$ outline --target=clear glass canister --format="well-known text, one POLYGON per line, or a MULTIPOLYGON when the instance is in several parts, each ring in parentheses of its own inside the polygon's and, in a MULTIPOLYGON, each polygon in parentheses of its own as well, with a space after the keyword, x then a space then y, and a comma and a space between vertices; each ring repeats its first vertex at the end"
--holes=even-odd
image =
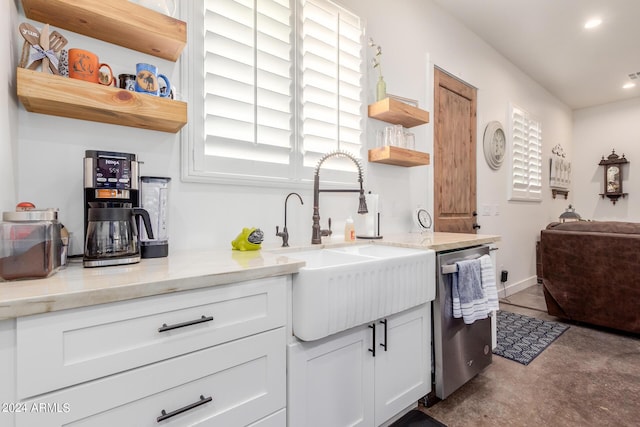
POLYGON ((9 212, 3 212, 2 221, 0 225, 0 281, 42 278, 52 275, 60 268, 62 261, 63 246, 61 236, 61 226, 57 218, 57 211, 53 209, 34 209, 25 211, 9 212))

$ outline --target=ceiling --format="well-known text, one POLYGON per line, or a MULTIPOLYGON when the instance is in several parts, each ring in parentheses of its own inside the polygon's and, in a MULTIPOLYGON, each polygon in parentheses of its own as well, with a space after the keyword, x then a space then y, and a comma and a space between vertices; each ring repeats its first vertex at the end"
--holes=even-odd
POLYGON ((628 74, 640 72, 640 0, 433 0, 524 72, 573 109, 578 109, 622 100, 640 96, 640 75, 633 81, 628 74), (599 27, 590 30, 584 29, 584 22, 597 16, 603 21, 599 27), (622 85, 631 81, 636 82, 636 87, 623 90, 622 85))

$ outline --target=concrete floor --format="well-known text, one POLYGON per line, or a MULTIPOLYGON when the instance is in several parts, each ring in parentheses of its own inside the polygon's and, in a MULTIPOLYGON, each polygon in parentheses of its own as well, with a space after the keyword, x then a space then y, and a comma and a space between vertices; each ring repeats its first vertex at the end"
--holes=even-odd
MULTIPOLYGON (((551 426, 555 427, 570 426, 582 427, 597 426, 640 426, 640 337, 627 335, 587 326, 570 324, 570 328, 527 366, 494 355, 492 364, 448 398, 422 410, 449 427, 482 426, 551 426)), ((547 320, 560 321, 546 313, 546 306, 540 307, 541 285, 535 285, 508 298, 514 305, 508 304, 506 300, 501 300, 501 309, 547 320)))

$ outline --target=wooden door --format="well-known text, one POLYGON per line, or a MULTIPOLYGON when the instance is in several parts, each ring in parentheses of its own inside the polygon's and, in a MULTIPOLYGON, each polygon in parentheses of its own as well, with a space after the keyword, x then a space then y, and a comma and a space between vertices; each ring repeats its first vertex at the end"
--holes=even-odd
POLYGON ((434 231, 445 232, 476 233, 476 95, 476 89, 455 78, 436 67, 434 75, 434 121, 435 125, 434 146, 434 231))

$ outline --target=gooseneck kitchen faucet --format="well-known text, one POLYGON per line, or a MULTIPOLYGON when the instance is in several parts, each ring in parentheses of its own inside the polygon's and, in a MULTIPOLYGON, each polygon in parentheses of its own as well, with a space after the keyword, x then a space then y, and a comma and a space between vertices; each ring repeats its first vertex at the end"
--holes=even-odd
POLYGON ((320 225, 319 202, 319 192, 360 192, 358 214, 364 214, 368 212, 363 186, 363 173, 362 166, 359 161, 354 156, 347 152, 343 151, 333 151, 323 156, 319 161, 316 167, 314 177, 314 197, 312 235, 312 244, 322 244, 321 237, 326 236, 331 234, 329 218, 329 230, 322 230, 320 225), (332 157, 345 157, 351 160, 356 166, 358 170, 358 181, 360 185, 360 189, 319 189, 319 172, 323 162, 332 157))
POLYGON ((293 192, 289 193, 285 199, 284 214, 284 227, 282 232, 279 232, 279 228, 280 227, 276 226, 276 236, 281 237, 283 241, 282 247, 289 247, 288 241, 289 237, 287 226, 287 206, 288 200, 291 195, 296 195, 299 199, 302 205, 304 204, 302 198, 298 193, 293 192))

